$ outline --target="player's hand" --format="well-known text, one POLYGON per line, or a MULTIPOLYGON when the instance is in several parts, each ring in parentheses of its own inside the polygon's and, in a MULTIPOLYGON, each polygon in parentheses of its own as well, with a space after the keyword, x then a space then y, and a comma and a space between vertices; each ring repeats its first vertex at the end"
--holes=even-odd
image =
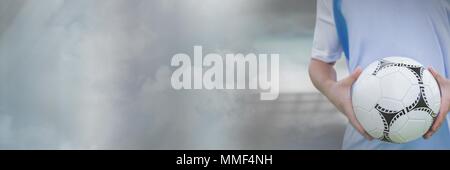
POLYGON ((447 114, 450 109, 450 80, 446 79, 445 77, 441 75, 435 70, 431 67, 428 68, 428 69, 434 77, 436 80, 439 86, 441 94, 441 102, 438 116, 429 130, 424 136, 425 140, 431 137, 439 128, 445 119, 447 114))
POLYGON ((363 70, 359 67, 358 67, 349 76, 339 81, 333 82, 331 82, 327 91, 326 90, 326 95, 328 98, 335 106, 340 112, 344 113, 347 118, 354 128, 368 140, 372 140, 373 138, 366 132, 362 126, 358 121, 354 113, 352 104, 351 95, 351 88, 353 84, 357 79, 363 70))

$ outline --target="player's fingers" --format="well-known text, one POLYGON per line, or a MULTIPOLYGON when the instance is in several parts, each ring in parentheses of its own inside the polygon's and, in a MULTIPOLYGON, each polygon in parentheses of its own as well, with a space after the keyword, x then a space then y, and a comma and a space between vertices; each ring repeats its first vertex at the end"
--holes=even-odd
POLYGON ((445 80, 443 76, 438 73, 434 68, 430 67, 428 69, 436 80, 440 83, 442 80, 445 80))
POLYGON ((446 102, 442 102, 439 115, 437 117, 431 129, 434 131, 436 131, 440 126, 445 119, 448 111, 448 107, 449 103, 447 100, 446 102))
POLYGON ((426 139, 431 137, 439 128, 445 119, 448 111, 448 106, 450 103, 447 101, 442 101, 440 108, 440 111, 436 119, 433 124, 429 130, 424 136, 426 139))
POLYGON ((346 104, 346 107, 345 105, 344 110, 349 120, 349 121, 356 130, 367 139, 370 140, 374 139, 364 130, 364 129, 357 119, 353 111, 351 104, 346 104))
POLYGON ((350 74, 351 75, 347 77, 346 82, 347 83, 350 85, 352 85, 354 81, 356 81, 362 72, 362 70, 359 66, 350 74))
POLYGON ((368 140, 372 140, 373 138, 364 130, 362 126, 356 119, 357 118, 350 118, 349 120, 353 127, 362 135, 368 140))

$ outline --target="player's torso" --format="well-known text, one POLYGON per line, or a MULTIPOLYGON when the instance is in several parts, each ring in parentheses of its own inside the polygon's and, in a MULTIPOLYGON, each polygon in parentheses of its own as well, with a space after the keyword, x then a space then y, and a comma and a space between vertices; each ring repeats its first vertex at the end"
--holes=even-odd
POLYGON ((450 30, 448 2, 441 0, 372 0, 342 0, 341 10, 346 22, 348 32, 349 48, 349 69, 352 70, 358 65, 364 67, 375 60, 385 57, 392 56, 403 56, 412 58, 420 62, 426 66, 431 65, 439 70, 444 71, 444 67, 449 67, 443 65, 444 59, 450 53, 449 49, 450 45, 450 30))

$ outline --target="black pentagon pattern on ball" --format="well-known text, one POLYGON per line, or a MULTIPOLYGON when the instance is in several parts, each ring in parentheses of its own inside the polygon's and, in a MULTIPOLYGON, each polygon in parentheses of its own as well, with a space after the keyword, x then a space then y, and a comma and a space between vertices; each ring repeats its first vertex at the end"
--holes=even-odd
POLYGON ((395 121, 401 116, 406 114, 411 111, 424 111, 431 115, 433 119, 437 116, 430 108, 427 101, 425 96, 423 82, 422 78, 424 69, 422 66, 412 65, 401 63, 396 63, 385 60, 381 60, 378 64, 377 68, 376 68, 372 74, 375 76, 381 70, 385 69, 389 67, 405 67, 414 74, 418 81, 420 92, 416 100, 410 105, 401 110, 391 110, 384 108, 378 104, 375 105, 375 108, 379 113, 382 119, 384 126, 383 135, 379 140, 395 143, 389 137, 390 128, 395 121))

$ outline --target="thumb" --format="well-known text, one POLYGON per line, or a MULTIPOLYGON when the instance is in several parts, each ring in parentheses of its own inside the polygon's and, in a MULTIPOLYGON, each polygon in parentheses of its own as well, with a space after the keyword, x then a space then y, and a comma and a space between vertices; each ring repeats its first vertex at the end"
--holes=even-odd
POLYGON ((362 72, 361 66, 360 68, 359 66, 346 78, 345 82, 346 80, 346 83, 350 84, 350 85, 354 83, 352 82, 355 82, 358 78, 362 72))
POLYGON ((442 75, 439 74, 434 68, 430 67, 428 69, 436 80, 439 82, 443 80, 444 78, 443 79, 442 75))

